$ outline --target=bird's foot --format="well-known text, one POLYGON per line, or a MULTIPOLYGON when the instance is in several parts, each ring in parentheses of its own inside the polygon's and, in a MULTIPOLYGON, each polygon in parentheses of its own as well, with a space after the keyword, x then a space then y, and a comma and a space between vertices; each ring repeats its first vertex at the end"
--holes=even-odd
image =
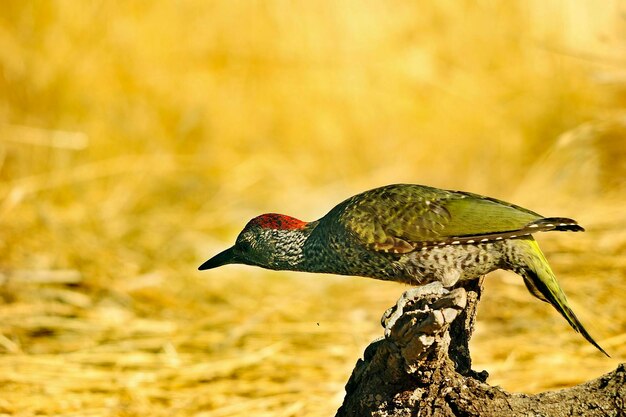
POLYGON ((408 372, 414 372, 419 366, 420 361, 427 356, 434 349, 443 349, 447 352, 450 337, 448 333, 449 326, 452 322, 465 307, 467 302, 466 291, 462 288, 446 290, 440 282, 435 282, 421 287, 412 288, 404 293, 395 306, 386 311, 381 320, 382 324, 385 329, 385 337, 392 340, 401 350, 408 372))
POLYGON ((414 304, 425 297, 429 297, 433 296, 440 297, 444 295, 448 292, 440 282, 434 282, 429 284, 417 287, 413 287, 403 293, 401 297, 397 301, 396 305, 391 307, 385 311, 381 319, 381 324, 385 329, 385 336, 388 336, 391 329, 402 315, 406 306, 414 304))

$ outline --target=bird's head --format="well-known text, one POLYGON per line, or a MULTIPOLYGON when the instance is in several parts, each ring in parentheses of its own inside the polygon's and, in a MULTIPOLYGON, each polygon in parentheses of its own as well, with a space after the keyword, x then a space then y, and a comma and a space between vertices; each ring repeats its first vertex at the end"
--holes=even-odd
POLYGON ((200 266, 199 270, 211 269, 228 264, 244 264, 258 266, 271 269, 291 269, 297 262, 301 256, 301 248, 307 236, 305 232, 308 223, 285 215, 270 213, 261 215, 250 220, 236 239, 235 245, 225 250, 206 261, 200 266))

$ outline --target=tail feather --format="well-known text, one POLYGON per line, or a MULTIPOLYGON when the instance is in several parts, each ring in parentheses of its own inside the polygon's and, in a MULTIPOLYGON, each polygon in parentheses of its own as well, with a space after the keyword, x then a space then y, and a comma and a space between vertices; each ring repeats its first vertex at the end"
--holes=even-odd
POLYGON ((534 221, 525 226, 524 229, 533 229, 536 231, 548 231, 552 230, 563 231, 572 231, 576 232, 585 231, 585 229, 579 225, 575 220, 567 218, 553 217, 546 218, 542 218, 534 221))
POLYGON ((523 268, 520 272, 530 292, 538 298, 549 303, 565 318, 572 328, 581 334, 585 339, 608 357, 608 353, 599 345, 587 331, 570 307, 567 298, 557 282, 556 278, 539 247, 534 239, 525 239, 525 242, 531 246, 527 252, 526 261, 527 267, 523 268))
POLYGON ((532 295, 541 300, 545 302, 550 303, 550 302, 535 285, 530 277, 533 272, 529 270, 529 271, 524 270, 521 274, 523 278, 525 284, 528 290, 532 295))

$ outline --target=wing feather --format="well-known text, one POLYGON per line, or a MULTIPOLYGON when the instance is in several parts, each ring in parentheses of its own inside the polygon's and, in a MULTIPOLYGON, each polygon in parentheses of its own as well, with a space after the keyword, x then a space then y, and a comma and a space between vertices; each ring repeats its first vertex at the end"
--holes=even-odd
POLYGON ((538 226, 529 226, 544 217, 527 209, 502 201, 470 193, 452 191, 417 185, 399 184, 374 189, 352 197, 335 208, 329 215, 334 212, 338 218, 339 224, 361 243, 375 250, 396 253, 406 253, 421 247, 498 240, 539 231, 538 226))

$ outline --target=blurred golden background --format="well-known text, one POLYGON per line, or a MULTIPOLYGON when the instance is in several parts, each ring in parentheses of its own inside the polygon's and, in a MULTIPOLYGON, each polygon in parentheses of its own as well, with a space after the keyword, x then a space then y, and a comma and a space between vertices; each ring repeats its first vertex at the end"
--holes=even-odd
POLYGON ((249 218, 264 212, 280 212, 307 220, 316 219, 344 198, 382 184, 409 182, 471 191, 511 201, 546 215, 573 217, 588 229, 586 234, 546 234, 538 238, 577 314, 613 359, 605 358, 578 336, 554 310, 530 296, 518 276, 500 272, 489 275, 472 346, 475 370, 488 369, 491 382, 512 391, 535 392, 577 384, 612 370, 626 354, 626 3, 620 0, 532 1, 232 1, 122 2, 62 1, 2 1, 0 32, 0 414, 86 416, 329 416, 339 407, 351 369, 369 341, 382 335, 378 319, 407 287, 361 278, 271 272, 248 267, 229 266, 202 274, 195 270, 202 261, 229 245, 249 218))

